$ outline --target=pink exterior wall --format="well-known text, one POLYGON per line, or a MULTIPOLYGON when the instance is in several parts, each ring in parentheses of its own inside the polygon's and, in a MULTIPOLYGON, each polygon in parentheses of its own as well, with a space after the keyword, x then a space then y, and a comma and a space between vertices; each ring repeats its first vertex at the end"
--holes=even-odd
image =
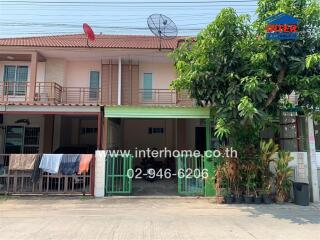
POLYGON ((140 88, 143 88, 143 77, 144 73, 152 73, 153 79, 153 88, 156 89, 169 89, 169 86, 172 81, 176 78, 174 67, 172 63, 162 63, 153 62, 149 63, 139 63, 139 72, 140 88))
MULTIPOLYGON (((99 71, 100 73, 100 79, 101 77, 101 61, 67 61, 65 69, 65 74, 64 87, 89 87, 90 71, 99 71)), ((101 80, 100 83, 101 85, 101 80)))

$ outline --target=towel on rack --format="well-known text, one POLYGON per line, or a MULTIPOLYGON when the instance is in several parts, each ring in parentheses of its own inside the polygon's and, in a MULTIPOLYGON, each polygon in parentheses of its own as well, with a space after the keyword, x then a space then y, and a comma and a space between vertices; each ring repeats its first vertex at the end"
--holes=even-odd
POLYGON ((43 156, 42 156, 39 168, 46 172, 53 174, 57 174, 58 173, 62 158, 63 154, 43 154, 43 156))
POLYGON ((19 170, 30 171, 34 169, 35 163, 39 157, 39 155, 37 154, 11 154, 9 158, 9 170, 19 170))
POLYGON ((78 171, 80 158, 80 154, 63 154, 59 170, 59 172, 63 174, 64 175, 72 175, 77 173, 78 171))
POLYGON ((80 162, 79 167, 78 174, 87 173, 89 171, 90 163, 93 158, 93 154, 81 154, 80 158, 80 162))

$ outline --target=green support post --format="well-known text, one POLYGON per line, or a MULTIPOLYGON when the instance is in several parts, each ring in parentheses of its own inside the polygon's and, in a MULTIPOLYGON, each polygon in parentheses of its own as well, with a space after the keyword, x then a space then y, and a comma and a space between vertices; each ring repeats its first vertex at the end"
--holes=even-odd
MULTIPOLYGON (((207 169, 208 175, 206 179, 205 180, 205 196, 208 197, 215 196, 216 194, 215 185, 214 187, 215 181, 215 169, 214 158, 212 157, 208 157, 209 153, 208 155, 208 152, 213 152, 210 150, 208 151, 207 150, 204 159, 204 169, 207 169)), ((213 154, 209 155, 212 156, 212 155, 213 154)))
POLYGON ((205 120, 206 122, 206 150, 211 150, 211 119, 207 119, 205 120))

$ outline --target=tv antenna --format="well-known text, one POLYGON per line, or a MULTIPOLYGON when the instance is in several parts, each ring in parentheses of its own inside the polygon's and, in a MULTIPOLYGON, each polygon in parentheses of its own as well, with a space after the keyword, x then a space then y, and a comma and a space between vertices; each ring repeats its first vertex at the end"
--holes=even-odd
POLYGON ((159 41, 159 50, 161 50, 161 41, 162 39, 166 40, 175 38, 177 36, 178 30, 176 24, 168 17, 162 14, 153 14, 149 16, 147 20, 148 26, 150 30, 154 35, 158 37, 159 41))

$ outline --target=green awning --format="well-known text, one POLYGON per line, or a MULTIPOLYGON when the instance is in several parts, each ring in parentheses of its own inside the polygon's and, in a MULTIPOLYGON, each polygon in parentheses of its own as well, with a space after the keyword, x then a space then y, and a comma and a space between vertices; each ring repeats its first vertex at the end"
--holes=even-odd
POLYGON ((109 106, 104 108, 104 117, 111 118, 176 118, 201 119, 205 119, 210 118, 210 108, 204 107, 179 107, 175 106, 171 107, 166 107, 144 106, 109 106))

